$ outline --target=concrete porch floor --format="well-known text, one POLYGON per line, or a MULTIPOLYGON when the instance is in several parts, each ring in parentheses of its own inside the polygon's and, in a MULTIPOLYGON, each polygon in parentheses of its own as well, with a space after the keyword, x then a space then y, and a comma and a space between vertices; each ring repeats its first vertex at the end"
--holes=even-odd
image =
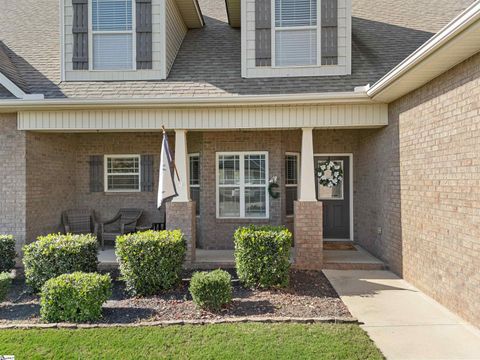
MULTIPOLYGON (((347 250, 326 250, 323 252, 325 269, 342 269, 380 270, 385 268, 384 263, 356 244, 357 251, 347 250)), ((201 269, 228 268, 234 267, 235 262, 233 250, 212 250, 196 249, 196 261, 191 267, 201 269)), ((118 266, 116 259, 114 247, 106 247, 105 250, 100 250, 98 256, 99 263, 101 268, 106 268, 118 266)), ((296 250, 292 247, 292 261, 296 250)))

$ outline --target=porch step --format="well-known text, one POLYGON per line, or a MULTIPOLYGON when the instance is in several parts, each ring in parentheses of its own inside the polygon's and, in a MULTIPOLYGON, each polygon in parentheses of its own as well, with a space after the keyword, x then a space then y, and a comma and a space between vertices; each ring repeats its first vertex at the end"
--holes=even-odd
POLYGON ((323 268, 331 270, 385 270, 386 266, 383 262, 359 246, 355 245, 356 250, 324 250, 323 255, 323 268))

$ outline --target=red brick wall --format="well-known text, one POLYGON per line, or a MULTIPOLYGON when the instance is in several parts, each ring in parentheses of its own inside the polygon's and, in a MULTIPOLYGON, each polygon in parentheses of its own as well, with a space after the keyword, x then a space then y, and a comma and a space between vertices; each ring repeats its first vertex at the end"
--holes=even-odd
POLYGON ((390 105, 388 127, 373 132, 362 140, 360 149, 364 156, 358 165, 365 186, 359 193, 363 207, 359 231, 361 242, 388 262, 393 270, 438 301, 478 326, 480 322, 480 112, 480 53, 447 72, 424 86, 390 105), (383 232, 380 236, 375 231, 377 226, 383 226, 383 232))

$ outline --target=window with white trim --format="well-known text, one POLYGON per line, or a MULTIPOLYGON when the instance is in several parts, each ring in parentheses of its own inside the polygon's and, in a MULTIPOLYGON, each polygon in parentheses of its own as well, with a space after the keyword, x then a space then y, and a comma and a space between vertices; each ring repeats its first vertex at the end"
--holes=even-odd
POLYGON ((275 66, 306 66, 319 65, 318 49, 319 49, 320 30, 317 24, 318 11, 317 0, 272 0, 272 5, 274 8, 274 19, 273 34, 275 53, 275 66))
POLYGON ((237 152, 235 153, 217 153, 217 216, 220 218, 268 218, 269 214, 268 201, 268 152, 237 152))
POLYGON ((140 155, 105 155, 105 192, 125 192, 140 191, 140 155))
POLYGON ((196 214, 199 215, 200 209, 200 158, 199 154, 189 154, 189 173, 190 195, 191 199, 196 202, 196 214))
POLYGON ((135 51, 135 30, 134 4, 134 0, 91 0, 91 15, 92 42, 93 46, 92 53, 93 61, 91 62, 93 70, 132 70, 136 68, 135 51))
POLYGON ((286 153, 285 158, 285 176, 286 198, 286 216, 294 216, 294 202, 298 199, 298 195, 299 169, 299 153, 286 153))

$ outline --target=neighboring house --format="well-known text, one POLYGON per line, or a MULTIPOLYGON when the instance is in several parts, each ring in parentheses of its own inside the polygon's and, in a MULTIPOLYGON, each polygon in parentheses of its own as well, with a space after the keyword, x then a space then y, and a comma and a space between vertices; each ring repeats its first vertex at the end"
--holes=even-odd
POLYGON ((107 219, 123 206, 145 208, 144 223, 159 221, 156 200, 162 124, 168 129, 180 178, 178 197, 166 207, 167 227, 183 229, 189 241, 188 261, 194 261, 196 249, 231 249, 233 229, 246 224, 276 224, 295 229, 295 266, 307 269, 322 269, 322 242, 325 238, 356 241, 383 260, 394 271, 476 325, 480 325, 480 59, 480 3, 469 0, 198 0, 0 0, 0 233, 14 233, 20 244, 33 241, 37 235, 61 230, 60 215, 63 210, 78 207, 95 209, 100 218, 107 219), (344 180, 334 188, 319 186, 314 169, 328 158, 343 168, 344 180), (276 177, 280 196, 269 196, 269 181, 276 177))

